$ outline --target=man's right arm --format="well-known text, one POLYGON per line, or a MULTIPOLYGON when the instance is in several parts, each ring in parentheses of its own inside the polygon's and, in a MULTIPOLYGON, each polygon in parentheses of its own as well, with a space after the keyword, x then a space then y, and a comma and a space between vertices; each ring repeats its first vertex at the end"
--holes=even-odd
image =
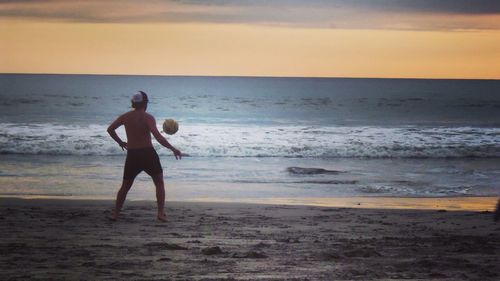
POLYGON ((122 150, 127 149, 127 143, 121 140, 121 138, 117 135, 115 130, 122 125, 123 125, 123 118, 124 117, 120 116, 108 127, 107 131, 110 136, 119 144, 122 149, 122 150))

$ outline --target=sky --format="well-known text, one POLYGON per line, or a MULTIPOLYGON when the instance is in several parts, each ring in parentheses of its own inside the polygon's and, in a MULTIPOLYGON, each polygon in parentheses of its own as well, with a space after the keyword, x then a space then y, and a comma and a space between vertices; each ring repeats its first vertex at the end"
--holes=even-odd
POLYGON ((245 76, 343 77, 424 78, 455 78, 500 79, 500 0, 282 0, 176 0, 137 1, 123 0, 84 1, 78 0, 30 0, 12 1, 0 0, 0 73, 52 73, 97 74, 245 76))

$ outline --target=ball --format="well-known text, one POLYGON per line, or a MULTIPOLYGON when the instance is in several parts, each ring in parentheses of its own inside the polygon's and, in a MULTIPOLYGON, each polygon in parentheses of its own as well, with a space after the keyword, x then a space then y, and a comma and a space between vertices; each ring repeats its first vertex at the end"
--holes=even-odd
POLYGON ((175 134, 178 130, 179 127, 177 122, 175 120, 171 119, 166 119, 163 123, 163 131, 168 134, 171 135, 175 134))

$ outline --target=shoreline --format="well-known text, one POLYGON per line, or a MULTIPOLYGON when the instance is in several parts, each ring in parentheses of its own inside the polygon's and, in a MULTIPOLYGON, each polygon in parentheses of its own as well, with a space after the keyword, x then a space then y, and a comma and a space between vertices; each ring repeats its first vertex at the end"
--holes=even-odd
MULTIPOLYGON (((351 197, 334 197, 312 198, 265 198, 255 199, 241 198, 236 200, 224 198, 198 198, 190 200, 166 200, 166 206, 170 203, 180 204, 185 203, 244 204, 267 205, 279 205, 300 206, 323 207, 346 208, 379 209, 412 210, 435 210, 458 211, 472 211, 477 212, 494 211, 499 198, 495 196, 440 197, 396 197, 382 196, 378 197, 362 196, 353 196, 351 197)), ((101 198, 78 196, 51 196, 29 195, 25 196, 11 195, 0 195, 0 201, 6 199, 37 200, 103 201, 110 201, 111 205, 114 202, 115 198, 101 198)), ((142 199, 127 199, 126 203, 129 202, 155 202, 154 200, 142 199)))
POLYGON ((500 223, 494 223, 492 213, 486 212, 398 209, 372 209, 356 208, 202 202, 167 202, 166 209, 168 221, 163 223, 156 220, 156 204, 152 201, 127 201, 120 218, 116 221, 108 220, 113 200, 71 200, 0 198, 0 251, 0 270, 4 280, 289 280, 434 280, 439 281, 498 280, 500 269, 500 223))

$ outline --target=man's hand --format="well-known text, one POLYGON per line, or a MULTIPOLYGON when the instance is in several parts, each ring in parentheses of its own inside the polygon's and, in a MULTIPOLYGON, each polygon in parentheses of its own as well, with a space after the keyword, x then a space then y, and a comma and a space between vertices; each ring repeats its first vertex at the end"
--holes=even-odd
POLYGON ((176 159, 179 160, 182 158, 182 155, 180 151, 174 148, 173 147, 172 152, 173 152, 176 159))
POLYGON ((119 143, 119 144, 123 151, 127 150, 127 143, 122 141, 122 142, 119 143))

